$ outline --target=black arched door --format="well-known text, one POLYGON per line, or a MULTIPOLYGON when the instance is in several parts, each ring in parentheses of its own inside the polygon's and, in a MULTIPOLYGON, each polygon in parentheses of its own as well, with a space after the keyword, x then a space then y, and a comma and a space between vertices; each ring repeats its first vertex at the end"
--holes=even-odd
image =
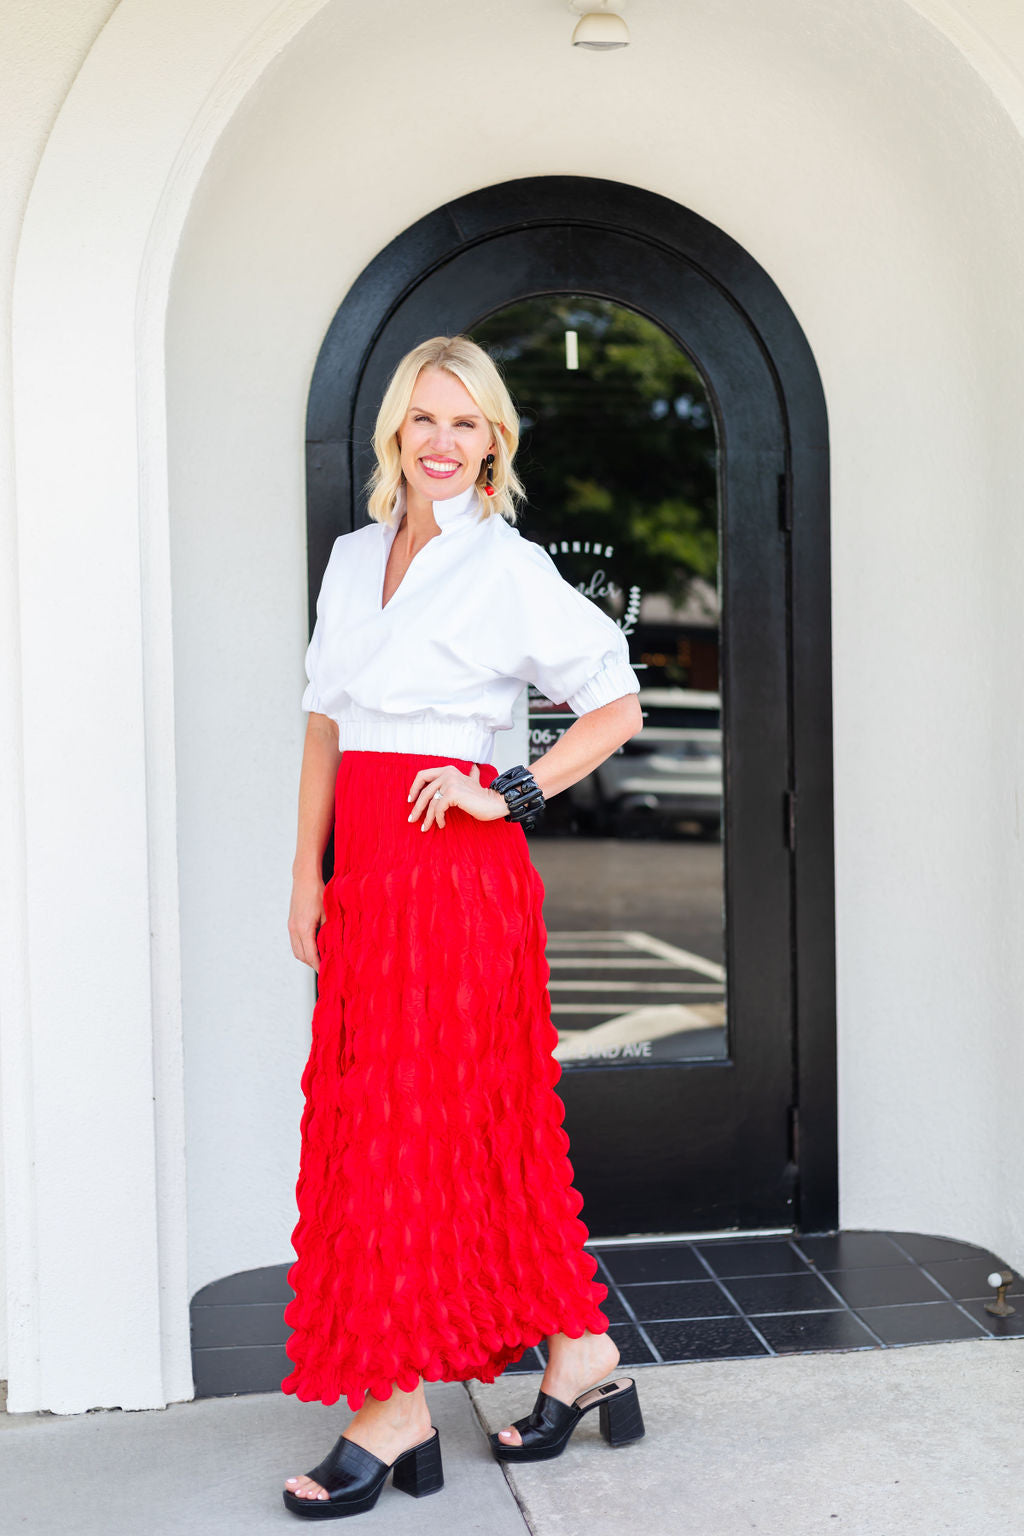
MULTIPOLYGON (((367 481, 373 420, 390 371, 408 349, 429 335, 480 330, 510 305, 546 296, 586 295, 648 318, 693 361, 714 415, 718 450, 718 659, 721 743, 725 1023, 705 1052, 569 1057, 560 1083, 585 1218, 593 1234, 832 1226, 836 1215, 827 427, 818 377, 804 339, 781 295, 747 254, 691 213, 635 189, 575 178, 542 178, 489 189, 433 214, 393 243, 365 272, 339 311, 321 352, 311 393, 308 446, 310 589, 314 594, 336 532, 366 520, 359 488, 367 481)), ((614 973, 596 965, 594 988, 614 973)))

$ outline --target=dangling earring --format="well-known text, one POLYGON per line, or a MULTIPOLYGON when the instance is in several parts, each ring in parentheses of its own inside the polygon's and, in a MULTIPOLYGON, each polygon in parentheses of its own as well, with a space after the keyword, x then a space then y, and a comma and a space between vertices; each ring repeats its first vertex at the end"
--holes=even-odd
POLYGON ((494 454, 492 453, 487 455, 486 460, 487 471, 486 475, 485 492, 489 497, 493 497, 495 493, 493 483, 493 476, 494 454))

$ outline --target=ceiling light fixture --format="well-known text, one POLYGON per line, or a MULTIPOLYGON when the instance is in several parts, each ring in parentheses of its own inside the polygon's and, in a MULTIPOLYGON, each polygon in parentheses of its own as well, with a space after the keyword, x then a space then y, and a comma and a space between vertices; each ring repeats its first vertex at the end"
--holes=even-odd
POLYGON ((627 25, 617 11, 624 8, 626 0, 615 0, 616 12, 611 9, 612 0, 569 0, 569 8, 580 17, 572 36, 572 46, 596 50, 610 50, 626 47, 631 40, 627 25))

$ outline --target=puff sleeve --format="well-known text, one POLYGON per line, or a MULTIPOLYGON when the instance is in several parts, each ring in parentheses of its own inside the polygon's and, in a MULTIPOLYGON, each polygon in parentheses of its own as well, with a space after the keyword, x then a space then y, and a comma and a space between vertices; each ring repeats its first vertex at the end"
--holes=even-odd
POLYGON ((554 704, 567 703, 574 713, 580 716, 641 688, 630 662, 628 642, 623 630, 592 601, 563 579, 549 554, 537 544, 524 539, 518 543, 502 572, 502 582, 486 627, 485 660, 495 670, 534 685, 554 704))
POLYGON ((304 711, 322 713, 324 712, 319 696, 316 678, 316 666, 320 643, 317 623, 305 655, 305 668, 308 681, 302 696, 301 707, 304 711))
POLYGON ((301 708, 309 712, 326 713, 322 700, 323 689, 320 678, 320 664, 325 618, 325 608, 337 583, 337 569, 339 562, 341 538, 335 540, 322 581, 316 604, 316 618, 312 635, 305 654, 305 668, 307 683, 301 702, 301 708))

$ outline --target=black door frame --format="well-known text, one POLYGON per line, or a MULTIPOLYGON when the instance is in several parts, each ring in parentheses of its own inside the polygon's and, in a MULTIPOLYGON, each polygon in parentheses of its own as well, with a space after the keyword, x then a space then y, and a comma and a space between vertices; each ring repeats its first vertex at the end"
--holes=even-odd
POLYGON ((367 423, 355 411, 378 340, 398 308, 439 268, 498 235, 539 228, 614 232, 641 240, 710 283, 727 299, 752 335, 774 382, 786 449, 778 478, 778 514, 788 557, 789 679, 791 710, 791 780, 779 805, 780 836, 786 827, 791 841, 791 952, 787 957, 794 1015, 792 1162, 796 1171, 792 1223, 803 1232, 833 1229, 838 1224, 837 1146, 828 427, 821 380, 805 337, 776 285, 746 251, 700 216, 655 194, 617 183, 574 177, 542 177, 510 182, 467 195, 427 216, 394 240, 355 281, 328 330, 313 376, 307 418, 307 502, 310 612, 334 537, 356 524, 367 457, 367 423))

